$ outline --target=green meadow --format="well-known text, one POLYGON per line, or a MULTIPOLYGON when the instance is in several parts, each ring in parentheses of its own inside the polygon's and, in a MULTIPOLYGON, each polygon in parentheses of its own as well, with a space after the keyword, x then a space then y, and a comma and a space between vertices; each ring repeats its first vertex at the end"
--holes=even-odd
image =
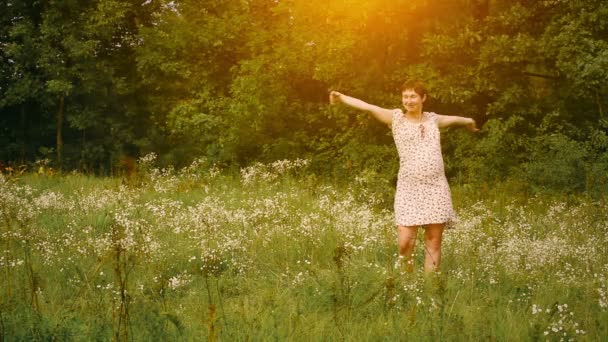
POLYGON ((453 185, 452 191, 459 222, 444 235, 442 272, 430 275, 422 273, 423 243, 421 233, 417 244, 416 271, 408 274, 398 264, 391 197, 372 175, 361 175, 344 184, 323 181, 306 172, 307 161, 297 160, 254 165, 237 173, 195 163, 181 170, 156 168, 153 156, 141 160, 139 175, 129 178, 97 178, 77 173, 57 175, 42 172, 0 176, 0 341, 103 341, 107 340, 222 341, 288 340, 293 341, 517 341, 538 340, 561 341, 595 341, 608 339, 608 215, 605 198, 570 195, 533 194, 515 183, 486 186, 453 185))

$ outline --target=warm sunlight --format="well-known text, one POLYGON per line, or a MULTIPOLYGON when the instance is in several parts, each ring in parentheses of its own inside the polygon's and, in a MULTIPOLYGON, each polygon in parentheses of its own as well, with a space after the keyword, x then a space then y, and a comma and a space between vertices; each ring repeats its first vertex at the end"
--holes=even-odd
POLYGON ((608 1, 592 0, 55 0, 0 0, 0 341, 608 341, 608 1))

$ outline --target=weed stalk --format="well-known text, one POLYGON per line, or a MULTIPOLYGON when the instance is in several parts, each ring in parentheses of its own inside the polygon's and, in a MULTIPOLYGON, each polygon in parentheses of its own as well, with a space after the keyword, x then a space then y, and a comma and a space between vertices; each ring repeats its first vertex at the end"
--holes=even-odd
POLYGON ((114 332, 114 337, 115 341, 128 341, 129 337, 129 307, 130 297, 128 293, 128 257, 126 251, 121 242, 125 234, 124 229, 125 228, 117 224, 112 224, 112 240, 114 248, 114 271, 119 290, 119 305, 117 318, 115 312, 113 315, 117 322, 117 326, 114 332))
POLYGON ((333 311, 333 317, 337 328, 342 338, 345 336, 340 318, 340 312, 343 306, 346 306, 346 314, 348 318, 350 315, 350 284, 348 278, 345 274, 344 267, 345 259, 347 259, 349 255, 349 249, 343 244, 339 244, 334 250, 334 255, 333 260, 337 269, 338 280, 337 284, 333 287, 334 293, 332 297, 333 311))
POLYGON ((6 277, 5 277, 7 289, 7 298, 12 298, 12 277, 13 279, 12 270, 12 260, 13 262, 12 253, 12 239, 11 222, 6 204, 2 203, 2 214, 6 229, 5 236, 5 245, 6 247, 4 251, 5 257, 5 262, 4 260, 5 267, 5 271, 6 277))
POLYGON ((38 279, 33 268, 32 255, 31 251, 30 240, 26 238, 24 249, 24 256, 25 264, 27 272, 27 276, 30 287, 30 301, 32 308, 39 312, 40 312, 40 307, 38 298, 38 294, 39 284, 38 279))

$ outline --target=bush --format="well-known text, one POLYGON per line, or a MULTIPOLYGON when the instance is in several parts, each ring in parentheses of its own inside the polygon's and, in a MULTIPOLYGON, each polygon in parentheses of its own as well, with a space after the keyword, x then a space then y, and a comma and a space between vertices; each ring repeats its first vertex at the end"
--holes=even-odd
POLYGON ((559 133, 553 133, 555 134, 543 135, 530 139, 530 152, 528 160, 522 164, 520 170, 523 174, 523 179, 527 180, 532 188, 536 190, 544 189, 567 192, 584 191, 586 184, 586 159, 589 154, 585 145, 559 133))
POLYGON ((589 159, 586 166, 586 189, 589 194, 595 197, 608 194, 608 137, 605 130, 608 129, 608 121, 605 120, 600 122, 600 128, 592 131, 591 136, 587 144, 587 148, 589 152, 589 159))

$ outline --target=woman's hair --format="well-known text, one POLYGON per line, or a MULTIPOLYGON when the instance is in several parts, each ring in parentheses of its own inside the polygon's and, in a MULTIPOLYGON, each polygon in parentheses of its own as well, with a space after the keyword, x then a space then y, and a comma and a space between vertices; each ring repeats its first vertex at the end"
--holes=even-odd
POLYGON ((423 82, 419 80, 407 80, 402 84, 401 88, 401 92, 403 92, 407 90, 413 90, 421 97, 423 97, 428 94, 425 86, 423 82))

